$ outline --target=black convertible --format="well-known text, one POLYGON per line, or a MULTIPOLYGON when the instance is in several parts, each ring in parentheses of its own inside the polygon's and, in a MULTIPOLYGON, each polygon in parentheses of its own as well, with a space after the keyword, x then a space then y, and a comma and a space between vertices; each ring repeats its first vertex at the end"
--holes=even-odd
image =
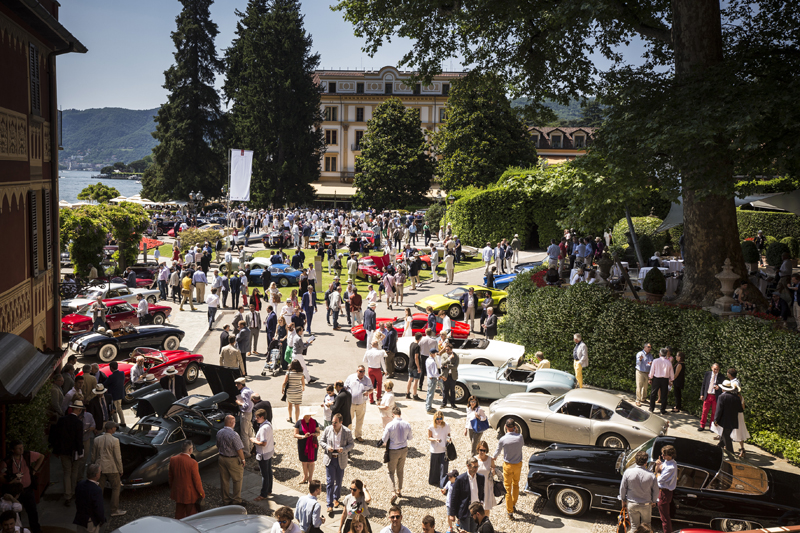
POLYGON ((621 479, 625 470, 635 465, 634 457, 639 450, 646 451, 651 459, 647 466, 652 470, 663 446, 674 445, 678 467, 678 484, 672 496, 677 508, 672 521, 706 526, 724 531, 742 531, 757 528, 800 524, 800 476, 782 471, 761 468, 738 458, 718 446, 688 439, 667 436, 651 439, 632 451, 598 447, 554 444, 530 457, 526 490, 554 503, 559 513, 572 517, 580 516, 590 508, 619 511, 621 506, 618 498, 621 479))
POLYGON ((96 356, 103 362, 113 361, 120 352, 128 352, 141 347, 159 348, 165 350, 177 350, 185 335, 184 331, 174 326, 166 324, 157 325, 133 326, 129 325, 117 330, 112 330, 101 333, 93 331, 73 336, 69 342, 69 348, 83 356, 96 356))

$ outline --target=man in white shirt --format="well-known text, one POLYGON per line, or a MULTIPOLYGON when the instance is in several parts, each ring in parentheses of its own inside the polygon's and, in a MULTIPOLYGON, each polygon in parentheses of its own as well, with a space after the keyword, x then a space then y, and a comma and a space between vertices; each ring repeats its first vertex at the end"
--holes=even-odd
POLYGON ((255 419, 259 427, 255 437, 250 439, 255 446, 256 452, 256 457, 262 477, 262 484, 260 494, 254 501, 261 501, 266 499, 272 493, 273 485, 272 459, 274 454, 274 439, 273 428, 271 424, 267 419, 267 415, 265 409, 258 409, 255 414, 255 419))
POLYGON ((387 424, 384 430, 382 438, 382 445, 388 446, 389 454, 388 470, 393 489, 393 495, 391 499, 391 504, 394 504, 399 497, 402 497, 402 492, 404 471, 404 467, 408 451, 408 443, 413 437, 412 429, 408 422, 402 420, 400 407, 395 406, 392 410, 393 420, 387 424), (397 477, 397 482, 395 482, 395 474, 397 477))
POLYGON ((649 411, 654 413, 655 401, 660 392, 661 398, 661 415, 666 415, 666 408, 668 392, 668 387, 672 382, 674 378, 674 369, 669 359, 669 350, 666 348, 662 348, 659 353, 659 358, 652 362, 649 374, 649 383, 652 384, 652 391, 650 395, 650 404, 649 411))
POLYGON ((167 300, 168 295, 167 288, 170 272, 165 263, 159 264, 158 285, 160 293, 159 297, 161 301, 167 300))
MULTIPOLYGON (((377 401, 380 402, 382 393, 382 379, 386 374, 386 352, 379 348, 379 341, 371 341, 371 347, 365 353, 363 357, 363 361, 366 365, 368 369, 368 376, 377 391, 377 401)), ((370 393, 370 404, 374 404, 375 401, 370 393)))
MULTIPOLYGON (((429 350, 429 356, 425 362, 426 374, 428 379, 427 388, 426 402, 425 406, 428 413, 434 413, 435 411, 432 406, 433 399, 435 392, 441 373, 436 360, 437 351, 436 347, 429 350)), ((421 354, 424 354, 423 348, 421 344, 421 354)))
POLYGON ((232 271, 232 259, 231 248, 229 247, 226 252, 224 256, 224 262, 226 263, 227 267, 227 272, 230 274, 232 271))
POLYGON ((138 302, 137 307, 137 316, 140 325, 145 325, 150 323, 149 306, 147 301, 142 294, 137 294, 136 298, 138 302))
POLYGON ((213 325, 215 318, 216 312, 219 305, 219 297, 217 293, 219 289, 215 288, 212 288, 210 294, 206 297, 205 302, 208 307, 208 329, 209 331, 213 329, 213 325))
POLYGON ((492 261, 494 250, 491 246, 491 242, 487 242, 485 247, 481 251, 483 260, 485 264, 485 270, 484 274, 488 273, 490 265, 492 261))
POLYGON ((547 250, 549 268, 558 268, 558 259, 560 251, 555 239, 551 239, 551 243, 547 250))
POLYGON ((438 282, 438 276, 437 269, 439 262, 438 246, 432 245, 431 248, 431 252, 430 256, 431 262, 431 266, 432 282, 438 282))
POLYGON ((344 387, 352 395, 351 408, 351 418, 355 424, 354 437, 357 442, 363 443, 362 432, 363 423, 366 410, 366 401, 368 396, 374 389, 372 382, 366 375, 366 369, 364 365, 359 365, 356 373, 351 375, 345 380, 344 387))
POLYGON ((573 351, 574 368, 576 377, 578 384, 578 388, 583 388, 583 379, 582 372, 584 368, 588 367, 589 362, 588 359, 588 348, 582 340, 581 334, 575 333, 573 339, 576 345, 573 351))

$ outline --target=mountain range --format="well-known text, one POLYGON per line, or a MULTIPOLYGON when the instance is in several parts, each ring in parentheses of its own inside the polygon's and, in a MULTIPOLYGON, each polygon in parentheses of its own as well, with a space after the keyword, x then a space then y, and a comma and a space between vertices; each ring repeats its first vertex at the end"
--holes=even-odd
POLYGON ((158 142, 151 135, 156 126, 154 118, 159 109, 135 110, 120 108, 100 108, 96 109, 78 110, 72 109, 64 110, 62 115, 63 131, 62 145, 64 148, 59 157, 61 164, 65 166, 72 162, 73 168, 86 164, 106 166, 120 161, 126 164, 149 155, 158 142))

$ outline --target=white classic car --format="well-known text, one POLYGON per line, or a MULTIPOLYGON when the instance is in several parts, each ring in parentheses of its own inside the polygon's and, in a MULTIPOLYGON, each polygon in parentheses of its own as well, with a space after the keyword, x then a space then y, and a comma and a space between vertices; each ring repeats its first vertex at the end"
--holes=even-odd
POLYGON ((207 510, 179 520, 172 518, 156 516, 148 516, 135 520, 116 529, 111 533, 220 533, 230 531, 234 531, 238 533, 255 533, 268 532, 277 521, 273 518, 262 515, 249 515, 244 507, 232 505, 207 510))
POLYGON ((158 289, 136 288, 129 288, 125 284, 117 283, 104 283, 101 284, 89 286, 81 293, 74 298, 66 300, 62 300, 61 304, 62 308, 62 316, 74 313, 79 309, 85 305, 95 302, 97 297, 100 296, 104 299, 117 299, 127 301, 136 307, 137 303, 136 296, 141 293, 150 304, 156 304, 160 292, 158 289))
MULTIPOLYGON (((517 362, 524 356, 525 350, 524 346, 497 340, 490 340, 482 338, 465 339, 461 346, 452 350, 459 355, 460 364, 468 364, 499 367, 504 365, 510 358, 517 362)), ((407 361, 411 343, 415 341, 413 337, 399 337, 397 343, 397 352, 396 357, 404 357, 407 361)))

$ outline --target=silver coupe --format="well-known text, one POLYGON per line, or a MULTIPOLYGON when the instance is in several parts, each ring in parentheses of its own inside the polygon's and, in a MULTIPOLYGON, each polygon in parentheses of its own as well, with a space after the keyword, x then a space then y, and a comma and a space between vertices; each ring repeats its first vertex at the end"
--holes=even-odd
POLYGON ((495 399, 503 398, 511 394, 518 393, 532 392, 557 395, 573 389, 577 382, 573 375, 559 370, 551 369, 544 369, 536 371, 521 370, 514 368, 519 358, 511 357, 505 364, 498 368, 493 366, 477 365, 458 365, 458 379, 455 385, 455 392, 456 402, 465 403, 471 394, 479 398, 495 399))
POLYGON ((211 509, 179 520, 172 518, 156 516, 147 516, 133 521, 116 529, 111 533, 220 533, 230 531, 234 531, 238 533, 258 533, 270 531, 276 519, 262 515, 249 515, 244 507, 233 505, 211 509))

